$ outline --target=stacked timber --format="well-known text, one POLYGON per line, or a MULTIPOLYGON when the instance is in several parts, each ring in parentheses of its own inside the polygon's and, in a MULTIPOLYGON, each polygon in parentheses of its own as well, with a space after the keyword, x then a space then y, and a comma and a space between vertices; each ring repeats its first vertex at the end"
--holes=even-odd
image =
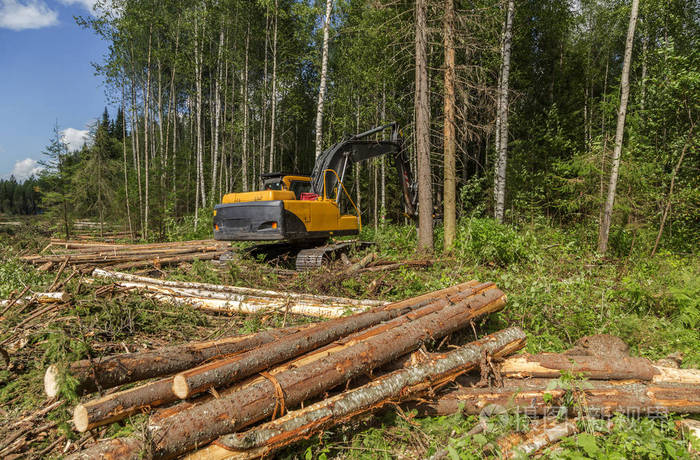
MULTIPOLYGON (((97 444, 74 458, 96 458, 102 456, 138 457, 142 451, 149 451, 156 458, 170 458, 182 455, 225 436, 262 423, 268 434, 243 450, 260 449, 270 452, 299 438, 289 435, 284 442, 268 443, 279 438, 268 433, 291 430, 303 436, 329 425, 328 410, 334 411, 331 424, 378 408, 390 402, 400 402, 445 384, 478 364, 482 355, 504 356, 523 347, 526 335, 519 329, 504 330, 461 348, 385 375, 381 369, 418 349, 423 343, 442 338, 462 329, 470 330, 474 320, 502 308, 506 297, 494 284, 473 281, 403 301, 379 306, 368 311, 299 328, 289 328, 220 340, 216 343, 196 343, 144 353, 115 355, 104 359, 74 363, 65 371, 78 381, 81 392, 86 393, 150 378, 154 380, 79 404, 73 412, 76 430, 85 431, 119 420, 138 412, 151 412, 147 440, 127 438, 97 444), (345 394, 352 402, 347 404, 328 397, 328 393, 344 387, 338 398, 345 394), (271 418, 280 425, 267 426, 263 423, 271 418)), ((63 370, 50 368, 46 376, 46 391, 55 394, 63 370)))
POLYGON ((179 242, 147 244, 122 244, 86 241, 72 241, 52 240, 50 244, 39 254, 30 255, 22 257, 23 261, 39 266, 44 271, 64 264, 81 269, 92 269, 96 267, 109 267, 115 269, 126 269, 151 266, 157 267, 196 260, 208 260, 218 258, 229 250, 229 243, 212 240, 198 240, 179 242))
POLYGON ((338 318, 349 314, 362 312, 372 307, 385 305, 386 302, 370 300, 360 300, 318 295, 294 293, 203 283, 163 280, 96 268, 92 273, 93 277, 112 281, 122 287, 136 289, 145 295, 158 301, 186 305, 209 312, 232 314, 236 313, 253 314, 268 310, 307 316, 325 318, 338 318))
POLYGON ((644 358, 629 356, 626 344, 619 339, 605 334, 581 338, 575 348, 564 353, 523 354, 511 357, 496 365, 496 372, 502 379, 497 387, 480 387, 467 379, 459 386, 446 391, 433 401, 424 402, 416 406, 424 413, 432 415, 448 415, 462 410, 465 414, 479 414, 485 411, 516 411, 525 414, 542 416, 555 415, 565 411, 572 413, 583 410, 588 416, 607 417, 617 413, 633 416, 646 415, 658 416, 673 413, 700 414, 700 369, 682 369, 658 364, 644 358), (573 377, 569 379, 560 378, 565 374, 573 377))

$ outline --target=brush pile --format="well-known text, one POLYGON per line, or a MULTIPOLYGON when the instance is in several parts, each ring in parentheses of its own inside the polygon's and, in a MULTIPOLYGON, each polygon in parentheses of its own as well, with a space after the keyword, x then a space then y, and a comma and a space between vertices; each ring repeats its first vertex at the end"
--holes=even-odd
POLYGON ((196 260, 209 260, 218 258, 229 251, 229 243, 212 240, 198 240, 168 243, 138 244, 122 244, 88 241, 68 241, 52 239, 49 245, 44 248, 40 254, 22 256, 22 260, 37 266, 43 271, 47 271, 66 263, 70 266, 79 269, 90 271, 96 267, 109 267, 113 269, 127 269, 145 267, 158 267, 196 260))

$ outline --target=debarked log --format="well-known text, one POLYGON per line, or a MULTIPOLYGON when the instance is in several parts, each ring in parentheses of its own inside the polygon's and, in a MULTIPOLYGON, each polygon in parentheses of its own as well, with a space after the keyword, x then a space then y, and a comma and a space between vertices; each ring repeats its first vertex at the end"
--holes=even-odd
POLYGON ((311 304, 307 302, 289 302, 276 298, 255 298, 242 296, 242 300, 230 300, 202 297, 183 296, 146 292, 145 295, 158 301, 190 306, 200 310, 211 312, 231 314, 235 313, 254 314, 267 310, 271 310, 318 318, 338 318, 346 316, 350 313, 358 313, 367 309, 356 306, 348 307, 311 304))
POLYGON ((509 328, 485 337, 451 352, 434 356, 416 365, 381 377, 365 385, 292 412, 282 417, 245 432, 231 434, 221 437, 213 444, 189 456, 187 460, 248 459, 264 456, 284 446, 308 437, 314 433, 344 422, 361 414, 378 409, 389 403, 396 403, 416 397, 431 388, 439 386, 478 365, 484 351, 495 357, 505 356, 525 346, 526 334, 518 328, 509 328))
POLYGON ((403 307, 397 308, 392 306, 331 321, 286 337, 280 340, 228 359, 220 360, 182 372, 174 377, 173 392, 179 397, 184 399, 213 387, 221 387, 251 375, 278 363, 285 361, 349 335, 380 323, 405 315, 428 304, 436 305, 439 301, 441 305, 464 300, 479 293, 481 289, 491 285, 481 284, 460 293, 431 301, 425 300, 412 303, 402 302, 403 307))
POLYGON ((36 293, 32 296, 28 296, 15 300, 0 300, 0 308, 3 308, 10 304, 17 305, 25 305, 29 302, 46 303, 68 302, 70 299, 70 295, 65 292, 47 292, 45 293, 36 293))
POLYGON ((441 337, 469 326, 475 318, 501 309, 505 304, 505 295, 494 286, 466 300, 421 314, 419 310, 403 316, 414 317, 411 321, 383 329, 365 337, 360 333, 356 339, 309 363, 281 372, 221 397, 190 407, 148 426, 148 444, 141 443, 136 449, 148 448, 155 458, 172 458, 211 441, 222 435, 234 432, 266 418, 287 407, 296 407, 304 401, 314 398, 354 377, 368 372, 418 348, 424 341, 441 337))
POLYGON ((561 376, 562 371, 567 371, 576 376, 597 380, 622 380, 626 379, 664 383, 677 383, 700 384, 700 370, 694 369, 677 369, 655 365, 649 360, 645 358, 615 355, 614 356, 578 355, 563 353, 542 353, 534 355, 524 354, 507 358, 500 366, 500 370, 503 377, 514 378, 557 378, 561 376))
POLYGON ((389 302, 374 300, 352 299, 348 298, 289 292, 284 292, 251 288, 205 283, 164 280, 97 268, 92 273, 92 277, 135 283, 147 286, 159 286, 165 288, 173 288, 173 292, 163 291, 158 292, 189 295, 197 297, 216 297, 215 293, 227 295, 236 294, 258 297, 277 297, 287 299, 293 299, 308 300, 320 303, 346 305, 379 306, 388 304, 389 302))
POLYGON ((483 410, 492 413, 510 410, 530 415, 557 415, 562 409, 574 413, 581 409, 586 415, 598 417, 609 417, 618 412, 629 416, 650 415, 662 415, 670 413, 700 413, 700 385, 692 385, 676 383, 655 383, 635 381, 606 381, 596 380, 584 381, 574 384, 577 388, 561 388, 562 384, 559 380, 535 378, 537 379, 504 379, 503 388, 481 388, 463 387, 448 391, 433 401, 413 405, 422 413, 429 415, 447 415, 455 413, 461 409, 465 414, 481 414, 483 410), (569 406, 564 403, 564 395, 573 395, 575 403, 569 406))
MULTIPOLYGON (((251 334, 234 336, 203 342, 194 342, 171 346, 149 351, 119 354, 98 358, 81 360, 71 363, 66 370, 73 380, 77 380, 76 392, 81 395, 129 383, 172 374, 194 367, 208 360, 218 357, 246 351, 297 332, 314 325, 304 325, 263 331, 251 334)), ((47 368, 44 378, 44 389, 49 398, 56 397, 59 391, 60 368, 56 365, 52 365, 47 368)))

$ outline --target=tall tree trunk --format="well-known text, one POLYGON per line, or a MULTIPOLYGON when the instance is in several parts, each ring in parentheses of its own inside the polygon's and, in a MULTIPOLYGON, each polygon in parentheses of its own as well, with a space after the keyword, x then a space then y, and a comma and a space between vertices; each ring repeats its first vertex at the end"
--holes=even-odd
POLYGON ((198 18, 195 16, 194 29, 194 47, 195 69, 195 76, 196 94, 195 98, 196 126, 196 177, 195 186, 196 190, 195 199, 195 210, 194 225, 196 230, 198 223, 198 219, 200 196, 202 200, 202 206, 205 205, 202 164, 203 163, 202 122, 202 59, 201 55, 203 51, 199 50, 199 37, 198 18))
POLYGON ((136 74, 134 68, 133 49, 131 54, 132 68, 131 101, 132 134, 131 132, 132 142, 132 151, 134 160, 133 162, 136 169, 137 177, 137 182, 139 202, 139 224, 141 236, 143 235, 143 200, 142 189, 141 172, 138 131, 138 118, 136 100, 136 74))
POLYGON ((323 117, 323 111, 326 89, 327 67, 328 55, 329 25, 332 7, 332 0, 326 0, 326 8, 323 26, 323 38, 322 57, 320 83, 317 108, 316 121, 315 128, 316 132, 315 145, 315 156, 316 158, 322 153, 322 139, 323 117))
POLYGON ((455 130, 455 91, 454 87, 455 73, 455 53, 453 40, 454 28, 454 5, 453 0, 446 0, 444 16, 444 58, 445 62, 444 99, 444 187, 443 195, 444 205, 444 249, 449 251, 453 246, 456 233, 456 168, 455 153, 456 149, 455 130))
MULTIPOLYGON (((122 95, 121 99, 122 111, 122 139, 123 161, 124 184, 125 196, 125 203, 130 236, 133 241, 134 236, 130 212, 129 191, 127 167, 126 128, 126 117, 125 113, 126 105, 126 96, 125 94, 126 78, 125 76, 122 85, 122 95)), ((126 75, 126 71, 124 68, 124 72, 126 75)))
POLYGON ((144 221, 144 225, 143 234, 144 238, 148 239, 149 213, 149 157, 148 152, 149 116, 150 92, 150 72, 151 52, 152 26, 149 29, 149 35, 147 59, 146 74, 146 80, 144 90, 144 151, 145 173, 145 198, 144 221))
MULTIPOLYGON (((385 155, 382 155, 380 160, 381 162, 381 214, 380 219, 382 227, 386 220, 386 170, 385 155)), ((382 119, 382 123, 386 123, 386 85, 387 84, 383 83, 382 92, 382 111, 381 115, 382 119)))
POLYGON ((416 0, 415 12, 416 16, 415 22, 415 90, 416 144, 418 187, 418 207, 419 215, 418 238, 418 249, 423 251, 432 252, 433 248, 433 222, 432 215, 433 209, 431 184, 432 180, 430 166, 430 113, 428 87, 427 50, 426 0, 416 0))
POLYGON ((243 122, 242 149, 242 188, 244 192, 248 192, 248 109, 248 95, 249 91, 248 82, 249 45, 250 31, 250 22, 248 22, 246 35, 245 54, 245 58, 242 93, 243 91, 243 114, 244 118, 243 122))
POLYGON ((621 79, 621 96, 616 129, 615 141, 610 178, 607 197, 599 232, 598 251, 604 255, 607 250, 610 226, 615 197, 619 171, 626 114, 627 106, 629 95, 629 75, 634 36, 638 11, 639 0, 632 0, 632 4, 631 9, 621 79))
POLYGON ((270 145, 269 156, 269 172, 272 172, 274 168, 275 134, 276 122, 276 103, 277 95, 276 91, 277 65, 277 47, 278 25, 278 1, 275 0, 274 24, 273 39, 273 62, 272 85, 272 92, 271 96, 272 100, 271 115, 270 145))
POLYGON ((494 199, 495 203, 494 214, 495 219, 499 222, 503 222, 505 201, 507 156, 508 138, 508 102, 509 80, 511 46, 512 38, 512 27, 514 12, 514 0, 509 0, 506 16, 506 24, 503 45, 501 79, 499 91, 499 100, 498 115, 499 121, 497 141, 498 150, 497 155, 495 180, 494 183, 494 199))
MULTIPOLYGON (((362 216, 361 197, 361 165, 359 161, 354 164, 354 177, 356 196, 356 204, 360 217, 360 221, 362 216)), ((360 133, 360 100, 359 95, 356 98, 356 133, 360 133)), ((331 111, 331 120, 332 118, 332 109, 331 111)), ((340 190, 337 192, 340 193, 340 190)))
POLYGON ((216 199, 217 178, 219 154, 219 132, 221 112, 221 86, 222 72, 221 67, 222 55, 224 44, 224 26, 223 21, 219 35, 219 44, 217 52, 216 78, 214 86, 215 111, 214 116, 214 133, 212 141, 213 145, 212 172, 212 182, 210 196, 212 206, 216 199))

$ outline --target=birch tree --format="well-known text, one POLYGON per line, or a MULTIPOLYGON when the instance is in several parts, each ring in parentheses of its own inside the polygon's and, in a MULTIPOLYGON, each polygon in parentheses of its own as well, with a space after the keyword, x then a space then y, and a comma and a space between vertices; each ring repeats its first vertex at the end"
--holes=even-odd
POLYGON ((630 69, 634 36, 638 12, 639 0, 632 0, 630 16, 625 47, 625 51, 620 86, 621 90, 620 103, 618 113, 614 147, 610 177, 607 196, 599 229, 598 250, 601 254, 605 254, 607 250, 611 220, 615 198, 620 165, 627 107, 629 96, 629 73, 630 69))
POLYGON ((315 157, 318 157, 322 151, 323 108, 326 91, 326 85, 328 58, 329 25, 332 7, 332 0, 326 0, 326 8, 323 26, 323 35, 322 56, 320 82, 317 107, 315 130, 315 157))
POLYGON ((503 222, 505 202, 506 180, 506 173, 508 150, 508 113, 509 107, 508 102, 509 80, 512 33, 512 27, 514 12, 514 0, 509 0, 508 3, 505 22, 505 28, 502 51, 502 60, 501 75, 499 87, 498 126, 497 144, 498 148, 495 168, 494 191, 494 217, 499 223, 503 222))

